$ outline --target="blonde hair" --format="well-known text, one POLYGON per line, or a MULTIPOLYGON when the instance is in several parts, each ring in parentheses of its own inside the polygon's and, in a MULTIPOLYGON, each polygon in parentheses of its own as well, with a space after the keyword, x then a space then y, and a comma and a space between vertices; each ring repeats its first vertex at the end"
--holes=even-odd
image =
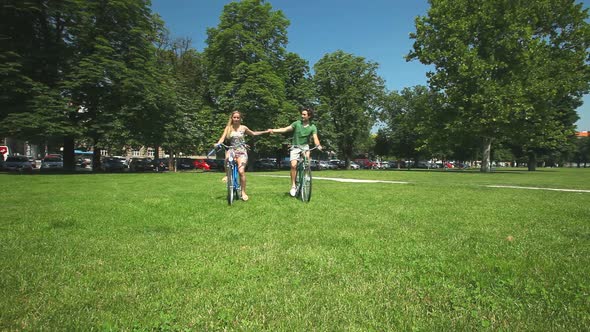
POLYGON ((240 123, 242 119, 242 115, 240 111, 236 110, 234 110, 229 116, 229 118, 226 126, 224 130, 224 134, 227 140, 231 132, 232 126, 232 121, 233 115, 237 113, 238 114, 240 115, 240 123))

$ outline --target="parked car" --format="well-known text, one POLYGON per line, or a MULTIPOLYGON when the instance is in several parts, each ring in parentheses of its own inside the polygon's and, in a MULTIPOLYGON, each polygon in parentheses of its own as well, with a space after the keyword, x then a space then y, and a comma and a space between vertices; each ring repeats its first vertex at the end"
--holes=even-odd
POLYGON ((328 169, 333 170, 339 169, 340 167, 340 161, 338 160, 332 160, 328 161, 328 169))
POLYGON ((194 161, 193 159, 189 158, 179 158, 177 159, 176 160, 176 169, 179 170, 191 170, 195 168, 194 161))
POLYGON ((194 169, 200 169, 204 171, 208 171, 212 168, 211 167, 204 159, 197 159, 193 161, 194 167, 194 169))
POLYGON ((317 171, 321 170, 320 163, 318 160, 311 160, 310 163, 310 167, 312 170, 316 170, 317 171))
POLYGON ((76 166, 80 168, 86 168, 90 166, 91 164, 91 160, 90 158, 86 158, 78 157, 76 161, 76 166))
POLYGON ((106 172, 112 172, 119 171, 119 172, 127 170, 127 163, 125 159, 124 158, 114 157, 106 157, 102 159, 101 164, 101 170, 105 171, 106 172))
POLYGON ((61 156, 62 155, 46 155, 43 159, 41 163, 41 169, 40 169, 42 172, 63 170, 63 160, 61 156))
POLYGON ((467 163, 458 163, 454 166, 457 168, 461 169, 465 169, 470 168, 470 165, 467 163))
POLYGON ((29 156, 27 157, 29 161, 31 164, 32 168, 37 168, 37 166, 35 158, 31 156, 29 156))
POLYGON ((169 169, 169 160, 165 158, 164 158, 153 159, 152 164, 153 166, 155 171, 158 172, 168 171, 169 169))
POLYGON ((273 159, 267 158, 263 158, 258 160, 257 160, 254 165, 255 169, 260 170, 272 170, 277 169, 277 164, 275 160, 273 159))
POLYGON ((224 167, 225 161, 224 159, 205 159, 204 161, 209 165, 211 170, 213 170, 224 171, 224 167))
POLYGON ((399 164, 400 168, 403 167, 403 162, 398 163, 398 161, 388 161, 388 164, 387 168, 390 169, 397 169, 399 164))
POLYGON ((355 170, 360 169, 360 165, 359 165, 353 161, 351 161, 350 164, 350 169, 354 169, 355 170))
POLYGON ((280 160, 280 163, 279 168, 283 170, 287 170, 291 168, 291 164, 289 159, 291 158, 287 157, 280 160))
POLYGON ((4 170, 9 171, 27 172, 31 172, 32 170, 32 165, 27 156, 9 156, 4 162, 4 170))
POLYGON ((438 168, 439 166, 435 163, 433 163, 429 161, 418 161, 415 167, 419 168, 428 169, 438 168))
POLYGON ((325 160, 320 160, 318 163, 318 169, 321 170, 327 170, 332 169, 332 165, 327 161, 325 160))
POLYGON ((354 159, 353 161, 358 164, 361 168, 366 169, 371 169, 375 167, 375 163, 372 161, 371 161, 368 159, 358 158, 360 159, 354 159))
POLYGON ((331 169, 339 169, 344 168, 344 161, 343 161, 336 159, 332 159, 334 160, 330 160, 329 163, 331 166, 330 170, 331 169))
POLYGON ((151 159, 147 158, 132 158, 129 162, 129 171, 133 172, 137 172, 154 171, 155 168, 153 164, 151 159))

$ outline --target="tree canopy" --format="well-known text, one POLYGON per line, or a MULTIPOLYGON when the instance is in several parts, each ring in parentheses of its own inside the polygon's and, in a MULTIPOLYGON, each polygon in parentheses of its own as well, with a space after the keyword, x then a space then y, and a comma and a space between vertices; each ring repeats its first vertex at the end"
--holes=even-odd
MULTIPOLYGON (((0 134, 42 144, 60 139, 67 167, 72 170, 75 144, 85 144, 94 149, 95 168, 99 166, 101 149, 108 149, 111 154, 125 148, 162 147, 168 155, 204 153, 217 140, 232 110, 241 110, 245 124, 254 130, 283 127, 298 118, 301 107, 314 107, 321 141, 348 163, 352 158, 373 151, 402 158, 483 158, 482 171, 489 171, 491 155, 509 151, 519 158, 527 157, 532 170, 538 157, 546 159, 571 153, 579 142, 572 140, 576 111, 590 87, 588 11, 572 0, 430 0, 429 13, 416 19, 413 48, 407 57, 433 66, 428 87, 409 87, 389 93, 378 73, 379 64, 341 50, 324 55, 313 67, 297 53, 287 51, 289 21, 282 11, 276 10, 266 0, 246 0, 227 3, 220 14, 218 25, 207 30, 207 46, 200 53, 188 38, 171 37, 161 18, 151 12, 149 0, 4 0, 0 7, 0 90, 0 134), (373 140, 376 124, 381 129, 373 140)), ((284 145, 285 136, 264 136, 255 138, 252 157, 278 155, 284 145)))
POLYGON ((507 1, 503 0, 430 0, 430 8, 427 15, 416 19, 416 32, 410 36, 416 41, 407 59, 417 59, 426 64, 434 65, 436 71, 429 73, 429 84, 432 89, 444 93, 451 113, 447 126, 450 131, 458 130, 482 141, 482 171, 489 171, 489 155, 492 142, 505 136, 525 134, 537 146, 542 146, 551 141, 563 141, 573 132, 575 101, 588 91, 589 72, 587 51, 590 39, 587 10, 570 0, 507 1))
POLYGON ((355 150, 363 140, 370 136, 370 132, 376 121, 377 113, 382 101, 384 90, 384 81, 377 74, 378 63, 367 61, 362 57, 339 51, 330 54, 326 54, 314 67, 315 72, 314 79, 319 99, 318 114, 318 120, 322 126, 324 142, 334 146, 345 160, 348 167, 351 158, 359 151, 355 150))

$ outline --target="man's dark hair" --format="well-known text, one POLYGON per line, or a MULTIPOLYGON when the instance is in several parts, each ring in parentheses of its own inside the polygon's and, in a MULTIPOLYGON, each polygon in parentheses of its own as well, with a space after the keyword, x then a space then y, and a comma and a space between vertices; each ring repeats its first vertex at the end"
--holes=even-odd
POLYGON ((309 119, 313 119, 314 115, 314 113, 313 109, 306 107, 304 107, 301 111, 301 112, 306 111, 307 111, 309 118, 309 119))

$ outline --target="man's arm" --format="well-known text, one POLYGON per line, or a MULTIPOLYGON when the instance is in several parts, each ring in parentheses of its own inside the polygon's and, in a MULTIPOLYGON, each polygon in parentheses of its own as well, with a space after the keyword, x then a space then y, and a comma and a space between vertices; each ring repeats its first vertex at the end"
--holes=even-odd
POLYGON ((268 129, 268 130, 271 134, 276 133, 285 133, 293 131, 293 127, 289 125, 289 126, 283 128, 273 129, 268 129))
POLYGON ((317 133, 313 133, 313 138, 315 146, 320 150, 322 150, 322 147, 320 143, 319 139, 317 135, 317 133))

